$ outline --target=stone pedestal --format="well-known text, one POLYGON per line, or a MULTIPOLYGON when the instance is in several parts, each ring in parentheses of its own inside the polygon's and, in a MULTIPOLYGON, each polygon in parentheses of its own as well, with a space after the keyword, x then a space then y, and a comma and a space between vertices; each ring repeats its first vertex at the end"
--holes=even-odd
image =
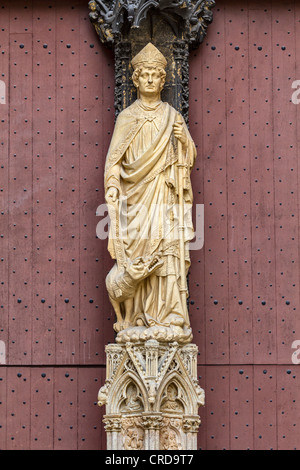
POLYGON ((107 450, 197 450, 197 434, 200 423, 198 412, 199 406, 204 405, 204 392, 198 384, 197 375, 197 357, 198 349, 196 345, 192 344, 181 346, 177 343, 161 343, 155 340, 150 340, 143 343, 111 344, 106 346, 107 364, 107 374, 104 386, 99 390, 98 399, 98 406, 106 405, 106 412, 104 422, 107 435, 107 450))

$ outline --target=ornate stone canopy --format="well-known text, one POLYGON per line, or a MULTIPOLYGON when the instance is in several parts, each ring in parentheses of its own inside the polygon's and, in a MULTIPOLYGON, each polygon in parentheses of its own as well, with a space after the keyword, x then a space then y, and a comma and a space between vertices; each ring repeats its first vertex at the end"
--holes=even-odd
POLYGON ((214 0, 128 0, 92 0, 89 2, 90 14, 90 18, 94 25, 102 43, 111 46, 126 38, 130 29, 140 28, 143 20, 145 20, 148 14, 159 12, 160 16, 169 24, 177 38, 187 41, 190 47, 195 48, 202 42, 206 34, 207 28, 213 19, 212 8, 216 5, 214 0))
POLYGON ((184 117, 188 124, 189 92, 188 86, 189 80, 189 69, 188 60, 189 50, 197 48, 203 41, 206 35, 208 26, 213 19, 214 0, 94 0, 89 1, 90 19, 95 28, 101 42, 105 45, 114 49, 115 57, 115 107, 117 115, 135 100, 136 92, 131 80, 132 70, 130 61, 149 41, 159 47, 162 53, 168 58, 167 71, 167 85, 164 90, 163 99, 173 105, 184 117))

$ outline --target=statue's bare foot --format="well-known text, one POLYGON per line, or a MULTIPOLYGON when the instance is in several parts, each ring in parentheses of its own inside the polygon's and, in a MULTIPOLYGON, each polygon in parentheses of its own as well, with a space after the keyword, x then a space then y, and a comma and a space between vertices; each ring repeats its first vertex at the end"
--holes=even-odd
POLYGON ((117 321, 113 326, 114 329, 116 333, 118 333, 123 330, 130 327, 130 323, 126 321, 117 321))
POLYGON ((119 321, 115 323, 114 322, 113 328, 116 333, 118 333, 122 330, 122 326, 123 322, 119 322, 119 321))

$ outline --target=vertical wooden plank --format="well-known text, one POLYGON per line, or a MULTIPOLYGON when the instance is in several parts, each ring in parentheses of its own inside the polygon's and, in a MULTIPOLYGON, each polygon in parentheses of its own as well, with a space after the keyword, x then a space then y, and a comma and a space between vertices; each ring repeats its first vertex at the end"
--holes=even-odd
POLYGON ((80 222, 80 358, 81 364, 105 363, 105 343, 114 340, 113 324, 114 316, 105 287, 105 277, 113 263, 107 250, 107 238, 97 239, 96 234, 97 225, 101 219, 96 216, 97 207, 105 202, 103 184, 104 166, 108 144, 108 139, 104 134, 106 125, 112 130, 114 122, 114 110, 112 106, 107 107, 104 97, 108 96, 109 101, 113 104, 114 87, 113 66, 113 57, 101 45, 93 28, 89 28, 88 12, 84 4, 80 13, 80 205, 82 209, 79 214, 80 222))
POLYGON ((32 0, 17 0, 11 5, 10 12, 10 33, 12 34, 16 33, 19 34, 28 33, 32 33, 32 0))
POLYGON ((230 394, 230 367, 225 365, 223 366, 206 366, 206 422, 207 441, 206 450, 230 450, 230 418, 229 414, 230 394))
POLYGON ((98 408, 97 401, 98 391, 105 381, 105 368, 81 367, 78 371, 78 450, 104 450, 106 443, 106 435, 102 421, 103 415, 105 412, 105 407, 98 408))
POLYGON ((300 333, 299 304, 299 264, 298 241, 299 215, 297 208, 298 188, 297 161, 297 111, 296 106, 291 100, 292 84, 296 75, 295 24, 295 17, 294 2, 288 1, 283 5, 275 4, 272 11, 273 31, 273 87, 274 91, 273 106, 274 132, 274 170, 275 192, 275 226, 276 248, 276 283, 277 315, 277 337, 278 363, 288 363, 290 359, 290 350, 294 332, 296 329, 299 338, 300 333))
POLYGON ((9 367, 7 370, 7 420, 6 424, 7 442, 7 450, 30 450, 30 400, 31 396, 30 387, 30 368, 26 367, 9 367))
POLYGON ((0 174, 0 192, 1 196, 0 201, 0 224, 1 228, 0 233, 1 246, 0 261, 0 308, 1 316, 0 333, 1 351, 6 354, 0 356, 0 364, 5 364, 7 360, 7 355, 9 332, 8 334, 9 314, 8 310, 9 300, 9 289, 8 284, 9 270, 8 259, 9 237, 9 218, 8 211, 9 189, 9 53, 9 2, 2 2, 0 13, 0 114, 1 125, 0 150, 1 155, 0 174))
POLYGON ((7 430, 7 397, 6 399, 7 391, 7 367, 3 366, 0 369, 0 450, 6 450, 7 446, 7 440, 6 436, 7 430))
POLYGON ((271 19, 271 0, 257 6, 255 10, 250 10, 249 19, 249 60, 251 65, 250 72, 250 133, 251 179, 251 212, 252 236, 253 320, 254 363, 276 363, 276 345, 277 337, 276 333, 275 264, 274 211, 274 192, 273 181, 274 177, 273 160, 273 142, 272 119, 273 114, 272 61, 271 19))
POLYGON ((242 365, 240 366, 230 366, 230 441, 231 439, 230 448, 232 450, 253 450, 253 367, 248 365, 242 365))
POLYGON ((56 48, 55 39, 55 9, 34 0, 33 5, 33 218, 32 222, 33 242, 32 268, 33 292, 32 304, 33 316, 32 320, 33 364, 39 364, 53 363, 55 359, 55 221, 55 162, 56 158, 55 147, 55 103, 56 87, 55 66, 56 62, 55 53, 56 48))
MULTIPOLYGON (((208 420, 206 410, 207 410, 206 406, 199 408, 199 412, 201 423, 198 434, 197 447, 200 450, 205 450, 206 448, 207 436, 207 431, 206 429, 208 420)), ((203 366, 198 366, 198 377, 199 383, 201 387, 205 392, 206 390, 206 367, 202 365, 203 366)))
MULTIPOLYGON (((297 198, 298 208, 300 207, 300 163, 299 165, 300 157, 300 90, 300 37, 300 4, 297 2, 295 2, 295 48, 296 60, 295 81, 298 81, 296 101, 296 105, 297 131, 297 151, 296 149, 297 157, 297 174, 298 178, 297 182, 298 200, 297 198)), ((295 317, 294 322, 295 326, 292 333, 293 335, 293 340, 300 340, 299 310, 295 317)), ((298 277, 298 282, 296 282, 297 289, 299 292, 299 284, 300 280, 298 277)), ((299 228, 298 230, 297 236, 299 240, 299 228)), ((293 94, 297 90, 294 88, 293 87, 293 94)), ((298 250, 298 257, 299 255, 299 248, 298 250)))
POLYGON ((54 432, 53 425, 54 395, 54 378, 53 369, 49 367, 42 368, 39 367, 35 368, 31 368, 31 416, 30 435, 31 437, 30 450, 53 450, 53 436, 54 432))
POLYGON ((204 254, 205 258, 205 276, 204 280, 205 298, 206 345, 206 364, 227 363, 229 359, 228 336, 228 277, 227 242, 227 180, 225 160, 226 148, 226 106, 224 101, 225 91, 225 66, 224 35, 224 6, 221 5, 216 19, 217 23, 217 35, 206 40, 202 47, 207 48, 203 61, 203 143, 204 177, 205 232, 204 254))
MULTIPOLYGON (((103 110, 102 129, 102 156, 101 161, 102 171, 102 175, 104 175, 104 168, 108 147, 109 147, 113 131, 114 123, 114 72, 114 56, 108 51, 102 48, 103 60, 103 64, 102 75, 103 79, 102 90, 103 110)), ((107 292, 106 294, 104 307, 102 310, 102 324, 103 334, 105 338, 104 345, 114 340, 115 333, 112 329, 112 325, 116 320, 115 314, 113 308, 107 300, 107 292)), ((104 278, 111 268, 114 263, 107 251, 107 240, 103 243, 100 239, 101 249, 105 250, 103 261, 104 272, 101 273, 101 282, 103 282, 104 278)), ((103 356, 102 363, 106 363, 106 357, 102 345, 103 356)), ((104 193, 102 193, 100 204, 104 199, 104 193)))
POLYGON ((254 450, 277 450, 277 378, 277 367, 275 366, 266 365, 262 366, 256 365, 254 368, 254 407, 253 411, 254 419, 254 450))
POLYGON ((291 367, 277 365, 277 391, 278 399, 277 397, 278 441, 278 450, 299 450, 300 436, 299 426, 300 406, 299 394, 300 382, 299 367, 295 366, 291 367))
POLYGON ((231 0, 226 2, 225 18, 226 30, 226 96, 227 118, 227 167, 228 221, 228 254, 229 304, 230 343, 230 362, 234 364, 239 363, 252 363, 253 357, 252 316, 252 277, 251 268, 252 264, 251 243, 251 207, 250 174, 249 133, 249 84, 248 75, 249 63, 248 44, 249 40, 248 29, 248 9, 244 7, 242 9, 240 0, 231 0))
MULTIPOLYGON (((190 95, 190 111, 189 120, 190 132, 195 144, 197 151, 197 158, 191 175, 194 200, 193 215, 194 228, 197 234, 198 224, 203 223, 198 216, 200 212, 196 207, 204 204, 203 182, 204 176, 203 139, 203 92, 202 59, 203 55, 197 50, 190 53, 190 81, 189 85, 190 95)), ((193 332, 193 342, 199 347, 198 364, 205 364, 206 329, 205 320, 205 301, 204 270, 205 264, 204 262, 205 250, 194 249, 191 243, 190 258, 191 256, 191 265, 189 273, 189 315, 193 332)), ((212 29, 214 30, 209 32, 209 38, 214 38, 216 33, 216 29, 212 29)), ((202 435, 206 436, 202 426, 202 435)), ((214 28, 218 27, 214 22, 214 28)))
POLYGON ((79 355, 79 219, 79 98, 79 31, 78 0, 74 1, 67 0, 62 7, 57 8, 56 30, 57 46, 57 66, 56 70, 57 88, 57 102, 56 121, 57 143, 56 151, 57 157, 56 170, 56 280, 58 288, 56 292, 56 363, 77 363, 79 355))
POLYGON ((76 367, 68 369, 64 368, 56 368, 54 371, 54 420, 53 424, 54 428, 54 450, 77 450, 78 417, 78 371, 76 367))
MULTIPOLYGON (((297 171, 298 179, 297 183, 298 199, 297 198, 298 206, 298 212, 300 207, 300 167, 299 163, 300 157, 300 90, 300 45, 300 4, 297 2, 295 2, 295 40, 296 66, 295 77, 298 82, 297 91, 296 112, 297 124, 297 171)), ((299 309, 294 318, 294 327, 292 333, 292 340, 300 340, 300 326, 299 309)), ((296 282, 297 289, 299 292, 299 284, 300 280, 298 277, 298 282, 296 282)), ((298 230, 297 236, 299 240, 299 228, 298 230)), ((296 91, 293 87, 293 92, 296 91)), ((298 257, 299 255, 299 248, 298 250, 298 257)))
POLYGON ((9 287, 9 308, 10 312, 9 323, 9 358, 10 364, 28 364, 31 360, 31 294, 32 232, 32 31, 31 2, 17 2, 18 14, 15 9, 11 9, 10 24, 10 124, 9 208, 9 228, 10 232, 9 249, 9 287))

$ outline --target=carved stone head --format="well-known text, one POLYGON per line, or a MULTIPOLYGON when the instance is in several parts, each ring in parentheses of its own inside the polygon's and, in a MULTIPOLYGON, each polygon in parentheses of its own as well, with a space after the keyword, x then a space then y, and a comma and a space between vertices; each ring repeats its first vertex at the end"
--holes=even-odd
POLYGON ((135 86, 139 92, 150 94, 154 92, 161 92, 165 83, 166 73, 165 69, 167 64, 165 57, 161 53, 152 43, 149 43, 132 59, 131 63, 134 69, 132 79, 135 86))

